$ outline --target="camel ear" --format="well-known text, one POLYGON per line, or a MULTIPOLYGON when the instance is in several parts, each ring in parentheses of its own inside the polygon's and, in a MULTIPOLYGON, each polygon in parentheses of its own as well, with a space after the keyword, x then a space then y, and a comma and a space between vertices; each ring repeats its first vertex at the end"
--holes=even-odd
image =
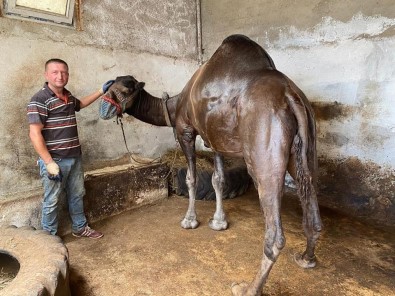
POLYGON ((140 90, 144 88, 145 84, 144 82, 138 82, 136 85, 136 89, 140 90))

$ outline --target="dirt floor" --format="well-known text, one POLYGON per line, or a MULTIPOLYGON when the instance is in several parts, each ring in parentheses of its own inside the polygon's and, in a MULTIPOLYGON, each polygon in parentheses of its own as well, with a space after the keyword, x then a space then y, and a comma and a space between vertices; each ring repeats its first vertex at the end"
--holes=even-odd
MULTIPOLYGON (((186 212, 188 201, 185 197, 172 196, 155 205, 139 208, 107 219, 93 225, 97 229, 104 232, 105 236, 100 240, 80 239, 69 236, 63 237, 69 251, 71 275, 71 288, 73 295, 82 296, 99 295, 197 295, 231 295, 230 288, 232 282, 251 281, 260 265, 264 225, 256 191, 252 189, 243 195, 234 199, 223 201, 230 226, 227 231, 215 232, 208 227, 208 222, 215 209, 215 201, 197 201, 197 210, 200 226, 194 230, 185 230, 180 227, 180 222, 186 212)), ((319 261, 316 268, 304 271, 293 262, 294 253, 304 250, 305 243, 301 225, 302 217, 298 202, 291 192, 284 196, 282 216, 287 243, 271 272, 267 283, 263 291, 264 295, 395 295, 395 232, 391 229, 379 229, 348 218, 327 209, 320 209, 324 226, 316 253, 319 261)))

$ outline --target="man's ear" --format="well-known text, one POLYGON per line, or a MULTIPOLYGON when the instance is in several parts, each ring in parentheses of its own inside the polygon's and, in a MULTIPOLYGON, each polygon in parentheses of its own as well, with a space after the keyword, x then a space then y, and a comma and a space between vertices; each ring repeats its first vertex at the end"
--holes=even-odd
POLYGON ((136 85, 136 89, 139 90, 143 89, 145 85, 145 83, 143 82, 138 82, 136 85))

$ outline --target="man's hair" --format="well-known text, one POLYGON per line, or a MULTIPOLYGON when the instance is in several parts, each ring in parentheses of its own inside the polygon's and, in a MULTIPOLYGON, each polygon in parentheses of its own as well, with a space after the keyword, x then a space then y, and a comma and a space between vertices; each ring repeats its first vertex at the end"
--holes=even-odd
POLYGON ((67 63, 64 60, 56 58, 51 58, 53 59, 49 59, 45 64, 45 70, 47 69, 47 65, 51 63, 59 63, 64 64, 67 68, 67 69, 69 68, 67 63))

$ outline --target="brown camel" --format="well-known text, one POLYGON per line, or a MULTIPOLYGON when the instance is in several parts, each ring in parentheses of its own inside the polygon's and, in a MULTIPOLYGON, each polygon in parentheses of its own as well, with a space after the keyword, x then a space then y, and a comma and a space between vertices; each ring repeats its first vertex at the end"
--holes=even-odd
POLYGON ((272 267, 285 243, 280 213, 284 181, 287 170, 296 181, 303 211, 303 227, 307 242, 306 251, 295 256, 296 262, 304 268, 314 267, 316 263, 314 251, 321 229, 321 220, 315 191, 317 165, 315 120, 312 109, 304 93, 286 76, 277 70, 270 56, 256 43, 243 35, 233 35, 226 38, 211 58, 198 69, 186 85, 180 94, 167 99, 157 98, 144 91, 144 82, 139 82, 132 76, 118 77, 107 93, 103 97, 106 102, 113 102, 118 108, 118 116, 124 112, 148 123, 159 126, 170 126, 175 128, 177 138, 185 155, 188 166, 186 181, 189 193, 189 206, 181 225, 185 229, 196 228, 199 224, 195 209, 196 173, 195 140, 198 134, 215 153, 212 182, 216 195, 216 210, 209 224, 213 230, 225 230, 228 225, 222 205, 222 191, 224 183, 224 173, 223 156, 238 157, 244 158, 248 171, 255 183, 265 219, 264 249, 261 265, 253 281, 249 284, 244 283, 232 285, 232 295, 260 295, 272 267))

